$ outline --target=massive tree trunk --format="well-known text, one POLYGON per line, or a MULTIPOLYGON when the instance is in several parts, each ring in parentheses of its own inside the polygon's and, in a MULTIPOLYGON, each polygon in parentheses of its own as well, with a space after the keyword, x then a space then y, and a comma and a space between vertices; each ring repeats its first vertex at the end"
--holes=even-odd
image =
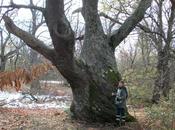
POLYGON ((151 4, 152 0, 141 0, 141 1, 138 7, 131 17, 128 18, 121 27, 110 36, 105 36, 100 19, 98 13, 98 0, 83 0, 83 7, 82 12, 85 22, 85 34, 83 46, 81 55, 80 59, 76 59, 73 54, 75 42, 74 33, 64 13, 64 0, 46 0, 46 9, 35 7, 29 7, 31 8, 38 9, 42 11, 45 17, 46 21, 50 34, 53 44, 54 48, 48 48, 44 43, 28 34, 28 33, 18 28, 9 17, 5 16, 4 17, 5 24, 8 31, 12 33, 25 41, 28 46, 37 51, 43 55, 53 63, 60 72, 67 80, 70 84, 72 89, 73 95, 73 99, 71 109, 74 118, 82 120, 91 121, 110 122, 114 122, 115 114, 115 107, 111 95, 113 88, 112 84, 117 81, 121 79, 120 75, 117 69, 114 54, 115 47, 121 43, 133 29, 142 19, 146 10, 151 4))
POLYGON ((81 56, 83 63, 87 65, 86 71, 86 75, 88 75, 87 81, 86 85, 84 85, 80 84, 78 88, 73 89, 74 100, 71 109, 75 114, 76 112, 76 116, 80 119, 83 117, 88 116, 85 118, 88 118, 92 120, 101 121, 114 121, 114 116, 115 109, 113 101, 111 97, 112 87, 112 83, 117 82, 121 78, 118 72, 114 55, 114 50, 109 44, 109 39, 105 36, 98 13, 97 7, 98 1, 96 0, 83 0, 83 5, 82 14, 86 22, 85 25, 85 36, 81 56), (84 100, 80 101, 81 100, 83 96, 84 100))

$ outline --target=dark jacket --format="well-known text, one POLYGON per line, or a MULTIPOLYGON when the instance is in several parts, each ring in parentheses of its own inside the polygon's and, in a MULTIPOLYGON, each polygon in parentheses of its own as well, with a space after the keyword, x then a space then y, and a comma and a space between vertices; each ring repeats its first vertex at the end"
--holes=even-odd
POLYGON ((118 107, 122 108, 126 108, 126 101, 128 97, 128 93, 126 87, 117 87, 115 90, 115 103, 117 106, 118 107))

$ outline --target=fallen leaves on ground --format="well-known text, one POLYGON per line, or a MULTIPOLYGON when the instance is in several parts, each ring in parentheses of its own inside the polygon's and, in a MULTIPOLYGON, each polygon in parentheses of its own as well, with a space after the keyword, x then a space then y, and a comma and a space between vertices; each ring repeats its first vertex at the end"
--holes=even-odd
POLYGON ((111 124, 88 124, 84 122, 72 120, 63 110, 59 109, 36 109, 8 108, 0 108, 0 130, 143 130, 139 127, 141 126, 137 123, 129 123, 125 126, 119 128, 115 127, 111 124))

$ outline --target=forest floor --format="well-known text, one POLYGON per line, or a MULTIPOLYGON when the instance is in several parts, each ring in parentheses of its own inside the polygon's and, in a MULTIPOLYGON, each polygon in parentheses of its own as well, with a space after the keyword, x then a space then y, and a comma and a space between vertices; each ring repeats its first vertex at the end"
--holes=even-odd
MULTIPOLYGON (((138 118, 139 122, 134 122, 128 123, 124 126, 119 128, 116 127, 112 124, 96 124, 98 123, 92 124, 86 124, 88 123, 72 120, 67 114, 67 113, 60 109, 61 110, 55 109, 35 109, 37 110, 29 109, 9 108, 1 108, 0 111, 0 129, 3 130, 145 130, 142 128, 144 123, 143 115, 142 114, 141 118, 138 118)), ((144 113, 142 113, 142 108, 139 113, 135 113, 139 115, 144 113)))
MULTIPOLYGON (((68 113, 68 108, 42 108, 36 107, 38 108, 9 107, 1 107, 0 110, 0 130, 147 130, 146 126, 147 122, 147 118, 143 107, 141 107, 133 108, 131 105, 129 108, 129 112, 134 116, 137 118, 138 122, 134 122, 126 123, 126 125, 122 127, 116 127, 112 124, 107 124, 109 123, 103 124, 96 124, 98 123, 91 124, 87 124, 89 123, 73 120, 71 119, 68 113)), ((65 90, 62 87, 59 92, 63 95, 64 92, 70 92, 70 91, 65 90)))

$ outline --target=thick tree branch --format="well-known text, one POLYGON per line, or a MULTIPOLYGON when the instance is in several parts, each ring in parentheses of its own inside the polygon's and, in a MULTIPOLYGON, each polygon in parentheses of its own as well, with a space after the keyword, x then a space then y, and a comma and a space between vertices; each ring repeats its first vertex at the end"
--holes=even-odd
POLYGON ((114 32, 110 39, 111 39, 111 44, 112 44, 114 48, 120 44, 128 35, 136 26, 144 17, 144 15, 147 9, 151 6, 152 0, 141 0, 138 6, 138 7, 132 15, 128 18, 127 18, 120 28, 114 32))
MULTIPOLYGON (((45 16, 44 14, 46 21, 46 25, 47 23, 50 33, 51 33, 53 33, 57 35, 60 39, 64 39, 65 40, 73 37, 73 31, 68 20, 67 19, 64 13, 64 0, 54 1, 54 0, 52 1, 47 1, 46 4, 46 11, 45 16), (51 14, 53 15, 50 15, 51 14)), ((52 38, 52 34, 51 35, 52 38)))
MULTIPOLYGON (((137 23, 137 27, 144 31, 146 33, 155 34, 161 36, 165 41, 166 39, 165 35, 162 34, 162 33, 155 31, 149 30, 151 29, 139 23, 138 25, 137 23)), ((102 12, 99 14, 99 15, 107 19, 111 20, 111 21, 120 25, 124 24, 123 23, 119 21, 118 20, 113 18, 102 12)))
MULTIPOLYGON (((87 35, 84 36, 90 35, 87 37, 91 37, 91 35, 102 35, 100 36, 104 35, 104 33, 100 18, 100 17, 98 13, 98 0, 82 0, 83 2, 82 14, 84 18, 85 22, 85 31, 87 35)), ((79 11, 78 9, 77 13, 79 11)), ((76 12, 75 10, 74 13, 76 12)))
MULTIPOLYGON (((73 58, 74 42, 74 34, 70 24, 66 16, 65 17, 64 6, 64 0, 47 0, 46 3, 46 12, 44 15, 46 22, 47 25, 50 33, 50 35, 52 39, 53 44, 56 51, 59 56, 62 56, 61 59, 64 58, 65 61, 70 62, 72 57, 73 60, 73 58)), ((69 65, 70 67, 70 64, 69 65)))
POLYGON ((25 31, 24 31, 16 26, 13 22, 8 16, 4 16, 3 19, 5 23, 5 25, 8 31, 21 39, 30 47, 40 53, 46 57, 46 58, 51 59, 54 53, 53 49, 52 49, 47 46, 41 41, 25 31))

